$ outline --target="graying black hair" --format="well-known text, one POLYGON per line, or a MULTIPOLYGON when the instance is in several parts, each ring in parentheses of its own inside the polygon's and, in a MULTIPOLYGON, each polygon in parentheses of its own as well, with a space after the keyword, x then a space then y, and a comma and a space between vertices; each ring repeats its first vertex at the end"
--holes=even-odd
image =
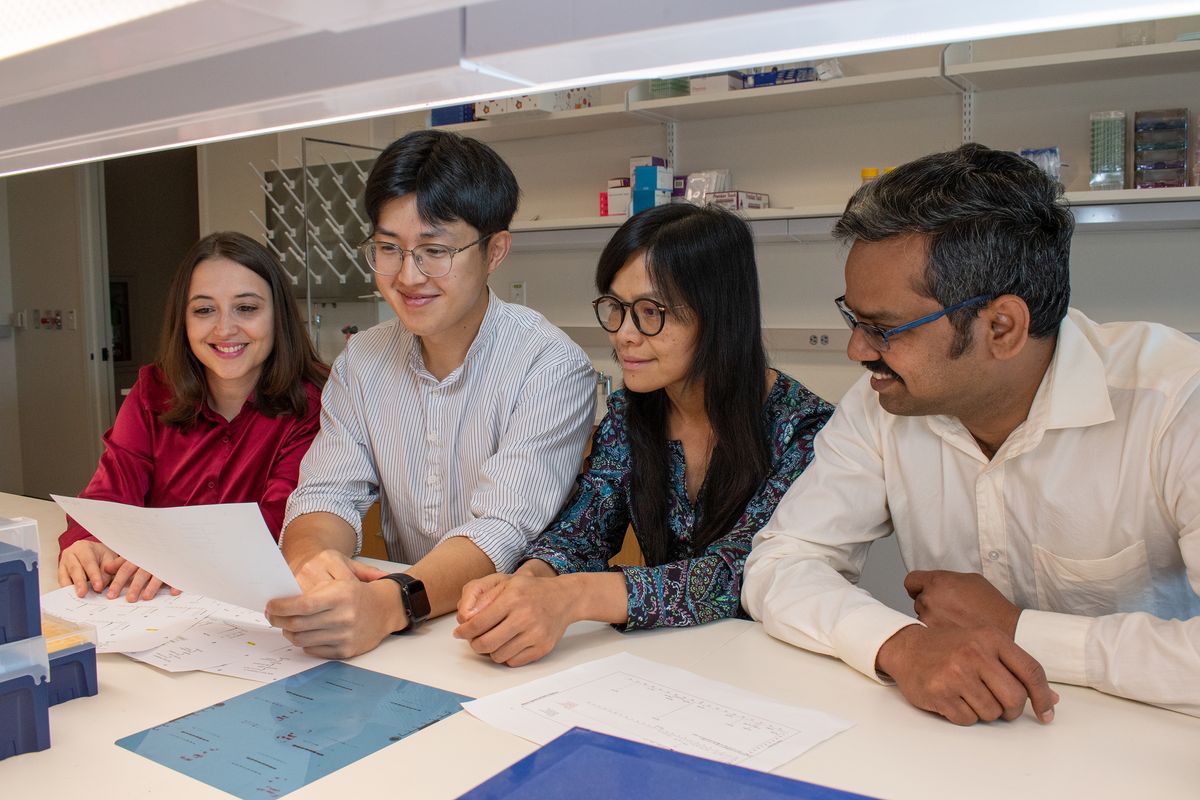
MULTIPOLYGON (((1074 219, 1063 198, 1063 187, 1030 161, 1014 153, 970 143, 951 151, 928 155, 908 163, 862 187, 854 194, 832 232, 840 242, 876 242, 902 234, 919 234, 927 240, 928 258, 923 284, 915 289, 946 307, 980 295, 1012 294, 1023 299, 1030 310, 1030 335, 1035 338, 1053 337, 1067 310, 1070 296, 1069 261, 1074 219)), ((970 344, 970 324, 978 312, 977 306, 950 315, 958 334, 954 355, 962 354, 970 344)))

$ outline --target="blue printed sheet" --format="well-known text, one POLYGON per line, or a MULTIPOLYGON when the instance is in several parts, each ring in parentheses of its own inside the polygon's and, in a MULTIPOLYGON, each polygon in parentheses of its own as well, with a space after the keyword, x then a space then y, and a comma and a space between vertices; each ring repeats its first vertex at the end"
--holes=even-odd
POLYGON ((281 797, 459 711, 460 703, 473 698, 337 662, 330 662, 116 741, 120 746, 240 798, 281 797))

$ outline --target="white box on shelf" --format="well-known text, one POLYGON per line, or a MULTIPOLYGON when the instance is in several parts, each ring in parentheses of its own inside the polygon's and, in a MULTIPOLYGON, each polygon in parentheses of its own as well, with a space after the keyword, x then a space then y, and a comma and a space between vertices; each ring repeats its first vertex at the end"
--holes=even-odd
POLYGON ((722 73, 724 74, 691 77, 690 82, 690 95, 720 93, 742 89, 744 77, 741 73, 722 73))
POLYGON ((510 103, 510 98, 499 98, 480 101, 475 102, 475 115, 476 119, 491 117, 508 112, 510 103))
POLYGON ((627 216, 630 203, 631 191, 630 187, 620 187, 607 189, 608 203, 608 216, 627 216))

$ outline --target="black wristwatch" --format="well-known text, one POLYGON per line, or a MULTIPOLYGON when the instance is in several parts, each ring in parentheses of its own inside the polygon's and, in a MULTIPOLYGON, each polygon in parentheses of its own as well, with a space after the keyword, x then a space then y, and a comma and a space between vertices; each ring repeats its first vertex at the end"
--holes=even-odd
POLYGON ((405 573, 394 573, 382 577, 396 582, 400 589, 402 605, 409 622, 408 626, 400 630, 394 631, 393 635, 405 633, 412 631, 422 622, 428 618, 430 613, 430 603, 423 582, 405 573))

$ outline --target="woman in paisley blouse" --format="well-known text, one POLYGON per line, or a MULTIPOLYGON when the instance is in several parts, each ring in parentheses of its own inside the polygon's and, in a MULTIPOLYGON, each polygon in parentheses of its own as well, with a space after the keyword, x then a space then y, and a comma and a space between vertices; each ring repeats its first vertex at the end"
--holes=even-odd
POLYGON ((742 219, 720 208, 672 205, 653 208, 633 216, 618 229, 600 257, 595 281, 601 294, 592 304, 622 366, 624 388, 610 395, 607 414, 595 434, 589 462, 560 517, 530 545, 514 575, 493 575, 468 583, 459 602, 457 637, 469 640, 473 649, 511 667, 533 662, 552 650, 570 623, 586 619, 610 622, 624 629, 693 625, 745 614, 739 603, 743 567, 754 534, 767 522, 780 498, 812 458, 812 440, 833 409, 789 376, 767 367, 762 340, 758 282, 751 231, 742 219), (608 566, 631 522, 648 566, 608 566))

